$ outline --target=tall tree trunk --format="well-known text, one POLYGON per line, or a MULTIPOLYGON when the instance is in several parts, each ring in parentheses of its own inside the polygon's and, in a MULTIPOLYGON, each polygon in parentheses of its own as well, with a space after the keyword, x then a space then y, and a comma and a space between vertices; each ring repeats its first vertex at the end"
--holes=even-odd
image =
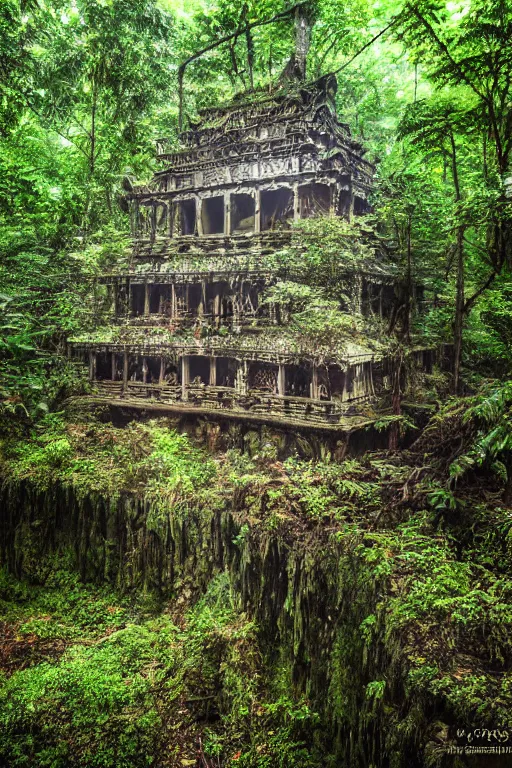
POLYGON ((464 227, 460 226, 457 230, 457 251, 456 262, 457 268, 456 291, 456 302, 454 324, 454 361, 453 388, 454 394, 459 394, 460 390, 460 371, 462 354, 465 300, 464 295, 465 280, 464 259, 464 227))
MULTIPOLYGON (((464 241, 465 224, 459 224, 457 228, 456 241, 456 301, 454 323, 454 356, 453 393, 457 395, 460 391, 460 371, 462 354, 465 307, 465 300, 464 296, 465 284, 464 241)), ((453 131, 450 131, 452 173, 455 192, 455 201, 458 208, 462 198, 458 173, 456 144, 453 131)))
MULTIPOLYGON (((403 355, 401 349, 395 358, 392 376, 393 391, 392 392, 392 414, 397 417, 401 415, 401 375, 403 363, 403 355)), ((398 448, 400 430, 400 425, 398 419, 391 424, 388 439, 388 449, 395 452, 398 448)))
POLYGON ((295 63, 302 80, 306 80, 307 57, 310 45, 312 24, 304 5, 297 7, 295 14, 295 63))

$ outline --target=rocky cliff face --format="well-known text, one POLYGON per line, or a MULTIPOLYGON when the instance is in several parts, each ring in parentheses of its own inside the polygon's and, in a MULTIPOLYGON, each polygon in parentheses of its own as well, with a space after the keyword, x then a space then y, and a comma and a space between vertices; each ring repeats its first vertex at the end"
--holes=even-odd
MULTIPOLYGON (((96 425, 63 425, 64 433, 28 455, 22 446, 9 448, 3 464, 1 562, 19 578, 42 584, 59 564, 78 571, 84 582, 107 583, 126 595, 152 593, 170 610, 197 602, 219 575, 227 579, 236 607, 257 626, 258 674, 272 688, 278 678, 295 701, 305 701, 318 718, 302 734, 317 756, 300 765, 403 766, 445 765, 447 744, 457 728, 495 728, 503 723, 509 706, 510 614, 506 597, 512 585, 504 574, 508 566, 507 532, 500 511, 481 504, 458 521, 447 518, 445 533, 417 495, 418 471, 402 457, 369 454, 337 464, 290 459, 280 462, 272 452, 249 457, 234 451, 210 456, 187 439, 156 422, 119 428, 96 425), (491 549, 503 572, 500 577, 486 563, 491 549)), ((216 719, 226 712, 226 693, 220 685, 211 695, 216 719)))

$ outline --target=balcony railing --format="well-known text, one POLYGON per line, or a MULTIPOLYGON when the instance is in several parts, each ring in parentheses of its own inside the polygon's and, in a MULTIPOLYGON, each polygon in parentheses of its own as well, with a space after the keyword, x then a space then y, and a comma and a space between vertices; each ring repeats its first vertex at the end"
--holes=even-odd
POLYGON ((348 416, 355 415, 354 406, 373 399, 368 396, 363 396, 344 402, 333 400, 317 400, 307 397, 281 396, 254 389, 250 389, 243 393, 232 387, 217 387, 193 384, 188 386, 135 382, 129 381, 123 389, 123 382, 111 381, 95 382, 94 388, 96 394, 113 399, 145 401, 171 406, 173 410, 189 411, 196 409, 209 412, 230 412, 242 418, 256 417, 259 421, 275 421, 306 422, 321 427, 340 425, 348 416))

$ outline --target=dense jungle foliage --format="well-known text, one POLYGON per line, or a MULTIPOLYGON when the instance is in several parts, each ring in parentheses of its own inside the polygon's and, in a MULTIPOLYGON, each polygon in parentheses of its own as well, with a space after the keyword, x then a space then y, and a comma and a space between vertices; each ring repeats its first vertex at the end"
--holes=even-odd
POLYGON ((110 413, 83 408, 77 396, 88 392, 87 371, 67 356, 66 338, 86 333, 97 323, 95 275, 126 258, 130 231, 122 193, 132 182, 149 180, 156 168, 154 140, 165 135, 178 142, 179 123, 242 92, 258 94, 278 80, 294 52, 295 4, 257 0, 6 0, 0 4, 0 566, 0 764, 8 766, 181 766, 267 768, 394 768, 492 765, 446 751, 456 729, 506 729, 512 717, 512 388, 509 380, 512 364, 512 6, 509 0, 347 0, 311 0, 299 5, 312 28, 306 79, 338 73, 337 111, 377 165, 372 213, 356 224, 330 220, 300 223, 293 237, 304 245, 277 255, 307 286, 284 276, 267 298, 285 301, 297 331, 315 347, 326 338, 387 344, 399 362, 407 345, 454 345, 454 374, 436 369, 416 381, 400 413, 378 414, 368 407, 365 451, 351 457, 347 443, 286 452, 282 435, 214 431, 164 418, 111 424, 110 413), (396 270, 396 309, 389 323, 361 324, 336 278, 339 261, 354 268, 374 257, 383 248, 396 270), (394 435, 387 451, 378 437, 388 430, 394 435), (413 287, 418 280, 426 289, 420 303, 413 287))

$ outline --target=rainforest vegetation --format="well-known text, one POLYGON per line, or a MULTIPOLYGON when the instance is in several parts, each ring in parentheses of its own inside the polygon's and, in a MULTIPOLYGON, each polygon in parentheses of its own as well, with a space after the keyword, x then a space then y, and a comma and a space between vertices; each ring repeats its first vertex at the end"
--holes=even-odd
POLYGON ((0 766, 63 768, 170 766, 269 768, 412 768, 510 765, 511 755, 454 755, 448 746, 466 743, 463 735, 487 728, 483 746, 512 746, 512 579, 512 5, 511 0, 346 0, 308 0, 297 5, 271 0, 3 0, 0 9, 0 766), (375 346, 387 344, 401 367, 406 347, 452 349, 451 370, 437 368, 413 381, 406 397, 381 414, 368 409, 362 440, 288 452, 275 430, 221 432, 165 416, 149 419, 84 405, 90 389, 86 367, 67 355, 66 340, 97 325, 97 275, 127 258, 130 230, 123 194, 136 181, 148 181, 156 169, 154 140, 166 135, 177 146, 179 133, 204 107, 221 104, 241 93, 259 98, 277 83, 297 50, 295 26, 300 15, 311 33, 305 80, 337 73, 337 110, 376 167, 371 211, 358 224, 327 219, 298 224, 293 237, 302 247, 276 255, 302 272, 305 288, 284 279, 271 288, 270 300, 285 300, 299 332, 316 347, 327 337, 358 339, 360 320, 341 306, 334 278, 338 259, 355 266, 374 257, 360 238, 362 228, 383 246, 396 267, 395 310, 388 324, 364 328, 375 346))

